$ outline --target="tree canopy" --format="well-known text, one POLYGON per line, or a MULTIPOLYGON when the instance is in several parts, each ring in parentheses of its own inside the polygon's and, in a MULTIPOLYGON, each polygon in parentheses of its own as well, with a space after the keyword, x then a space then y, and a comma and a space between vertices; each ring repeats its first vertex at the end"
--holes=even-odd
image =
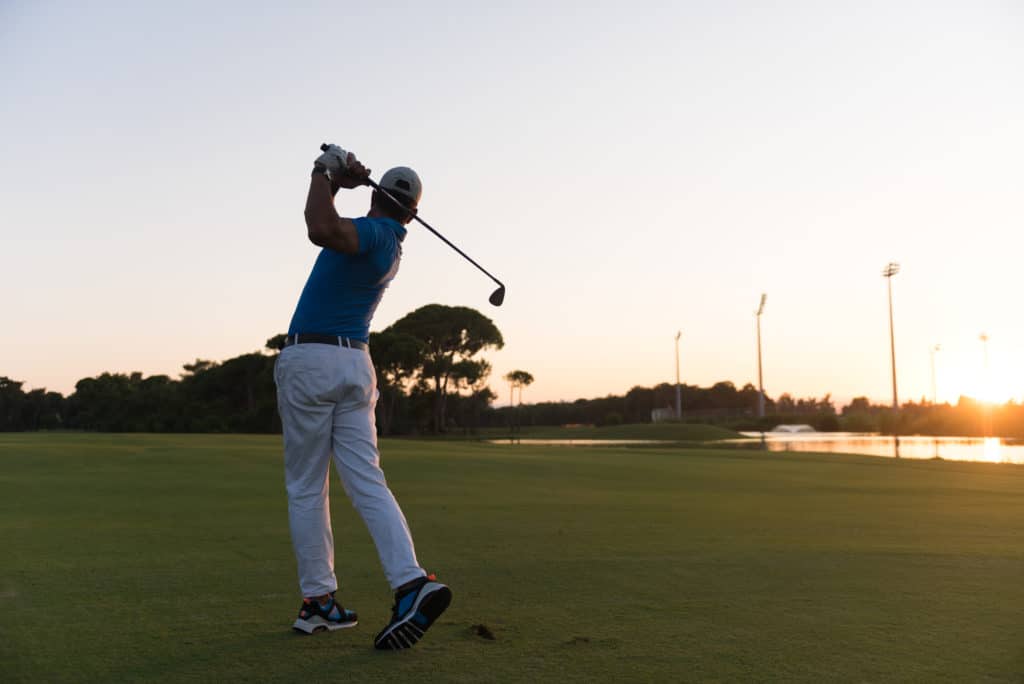
POLYGON ((505 380, 510 383, 512 394, 510 405, 514 400, 514 393, 515 389, 519 388, 519 403, 522 404, 522 392, 523 388, 530 385, 534 381, 534 377, 529 372, 522 370, 513 370, 505 375, 505 380))
POLYGON ((432 428, 434 432, 445 432, 448 427, 447 403, 450 395, 457 395, 463 390, 480 391, 490 371, 490 363, 476 355, 486 349, 504 347, 504 339, 493 321, 476 310, 468 307, 451 307, 439 304, 430 304, 413 311, 397 321, 384 332, 396 335, 406 335, 422 342, 422 354, 415 370, 420 391, 429 392, 433 398, 432 428))

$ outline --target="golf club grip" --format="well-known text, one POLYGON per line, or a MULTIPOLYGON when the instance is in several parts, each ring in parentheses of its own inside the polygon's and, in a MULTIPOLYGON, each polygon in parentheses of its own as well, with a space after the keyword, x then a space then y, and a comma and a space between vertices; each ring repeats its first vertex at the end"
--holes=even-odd
MULTIPOLYGON (((485 269, 426 222, 417 215, 413 213, 413 218, 477 268, 504 289, 504 284, 485 269)), ((397 199, 371 179, 368 177, 364 180, 365 184, 382 193, 398 205, 403 206, 397 199)), ((326 151, 330 146, 326 143, 322 143, 320 147, 321 151, 326 151)))

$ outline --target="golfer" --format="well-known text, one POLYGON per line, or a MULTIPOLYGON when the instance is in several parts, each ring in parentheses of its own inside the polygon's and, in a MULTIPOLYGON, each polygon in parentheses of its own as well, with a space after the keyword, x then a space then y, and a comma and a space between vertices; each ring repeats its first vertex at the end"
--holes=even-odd
POLYGON ((407 224, 416 211, 423 186, 414 170, 401 166, 387 171, 378 185, 401 204, 395 202, 378 189, 373 192, 367 216, 353 219, 339 217, 332 201, 338 189, 363 186, 370 173, 351 153, 331 144, 315 161, 304 214, 310 241, 322 248, 301 294, 275 372, 278 407, 283 427, 285 474, 291 532, 303 602, 293 628, 306 633, 355 627, 358 616, 338 601, 329 502, 329 469, 332 458, 349 499, 368 527, 395 598, 391 622, 374 638, 377 649, 401 649, 413 646, 451 602, 451 590, 426 573, 418 563, 409 527, 380 467, 374 412, 378 394, 375 374, 368 347, 369 325, 384 291, 398 271, 407 224))

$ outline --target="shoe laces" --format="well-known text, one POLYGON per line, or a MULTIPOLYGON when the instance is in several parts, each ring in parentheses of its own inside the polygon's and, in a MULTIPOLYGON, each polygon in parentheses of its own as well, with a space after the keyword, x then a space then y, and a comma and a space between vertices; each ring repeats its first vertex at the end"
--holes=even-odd
POLYGON ((345 613, 341 605, 336 603, 334 592, 330 592, 328 602, 322 605, 317 599, 303 597, 303 607, 301 613, 303 617, 315 614, 321 614, 329 617, 336 604, 341 614, 345 613))
POLYGON ((404 598, 409 592, 417 591, 427 582, 436 581, 436 574, 431 573, 420 579, 423 580, 419 582, 405 591, 399 593, 395 593, 393 606, 392 607, 392 619, 395 620, 399 617, 398 608, 402 598, 404 598))

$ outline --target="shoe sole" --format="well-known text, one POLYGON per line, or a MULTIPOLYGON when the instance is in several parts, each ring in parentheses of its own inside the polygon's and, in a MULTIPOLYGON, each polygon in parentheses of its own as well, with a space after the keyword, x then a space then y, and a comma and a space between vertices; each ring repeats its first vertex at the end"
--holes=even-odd
POLYGON ((331 622, 323 620, 316 622, 307 621, 300 618, 295 621, 292 627, 295 631, 307 634, 312 634, 327 631, 333 631, 355 627, 359 621, 354 621, 342 623, 331 622))
POLYGON ((451 603, 452 593, 448 587, 439 583, 426 584, 405 618, 385 629, 375 640, 375 648, 379 650, 401 650, 410 648, 422 638, 427 630, 444 612, 451 603), (414 620, 418 614, 423 619, 419 622, 414 620), (437 588, 431 589, 431 584, 437 588))

